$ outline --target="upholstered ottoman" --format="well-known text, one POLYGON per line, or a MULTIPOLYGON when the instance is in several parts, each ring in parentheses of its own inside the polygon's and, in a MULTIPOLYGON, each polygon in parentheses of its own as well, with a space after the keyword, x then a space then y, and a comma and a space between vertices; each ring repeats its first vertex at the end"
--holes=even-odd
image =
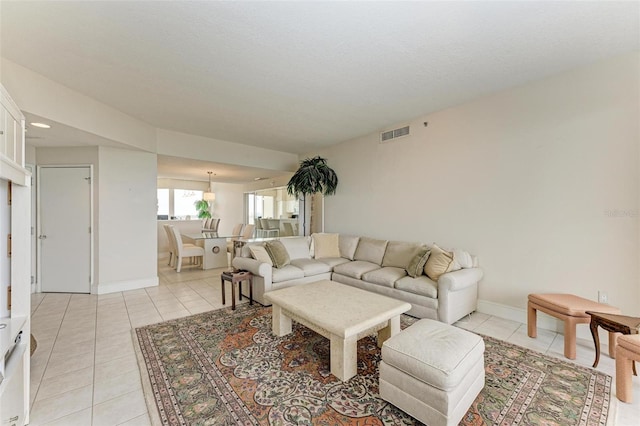
POLYGON ((379 368, 379 392, 381 397, 422 422, 430 426, 447 425, 457 425, 484 386, 484 342, 479 336, 453 326, 429 319, 422 319, 384 342, 382 349, 382 358, 379 368))

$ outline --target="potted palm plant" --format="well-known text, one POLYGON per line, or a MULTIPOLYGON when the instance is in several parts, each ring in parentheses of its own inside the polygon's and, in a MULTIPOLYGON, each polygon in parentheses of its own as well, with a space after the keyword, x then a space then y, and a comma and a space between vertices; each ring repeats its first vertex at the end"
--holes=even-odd
POLYGON ((287 192, 291 195, 302 197, 304 210, 303 217, 303 228, 306 235, 306 228, 305 224, 306 218, 306 195, 313 197, 313 194, 320 193, 324 195, 331 195, 335 194, 338 183, 338 178, 334 170, 329 167, 326 160, 319 156, 302 160, 298 169, 290 179, 287 186, 287 192))
POLYGON ((203 219, 211 218, 211 216, 209 202, 205 200, 198 200, 194 202, 194 204, 198 213, 198 218, 203 219))

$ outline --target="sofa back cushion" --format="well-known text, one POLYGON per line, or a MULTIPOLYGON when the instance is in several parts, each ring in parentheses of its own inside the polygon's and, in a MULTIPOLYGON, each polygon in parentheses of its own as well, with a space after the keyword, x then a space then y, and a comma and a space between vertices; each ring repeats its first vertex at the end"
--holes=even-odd
POLYGON ((314 256, 316 259, 325 258, 340 258, 339 240, 339 235, 334 233, 335 234, 327 233, 314 233, 312 236, 314 252, 314 256))
POLYGON ((282 268, 290 263, 290 258, 284 245, 278 240, 266 242, 264 246, 272 261, 273 266, 277 268, 282 268))
POLYGON ((361 260, 381 265, 384 256, 388 241, 369 238, 365 237, 361 237, 354 255, 354 260, 361 260))
POLYGON ((287 238, 282 238, 279 240, 285 247, 290 259, 307 259, 311 258, 310 249, 310 237, 289 237, 287 238))
POLYGON ((409 262, 411 261, 420 245, 416 243, 394 241, 390 241, 387 245, 382 264, 383 267, 395 267, 405 269, 407 269, 409 262))
POLYGON ((350 260, 354 260, 354 256, 359 242, 360 237, 356 236, 346 235, 339 235, 339 245, 340 257, 342 257, 350 260))

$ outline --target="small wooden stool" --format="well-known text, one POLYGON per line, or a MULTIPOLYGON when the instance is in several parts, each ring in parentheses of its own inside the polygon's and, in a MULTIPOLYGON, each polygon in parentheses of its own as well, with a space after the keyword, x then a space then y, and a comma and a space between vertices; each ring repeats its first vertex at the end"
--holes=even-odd
MULTIPOLYGON (((564 353, 565 357, 572 360, 576 358, 576 324, 589 324, 591 320, 591 316, 585 313, 588 311, 594 311, 606 313, 619 314, 620 310, 617 308, 586 299, 570 294, 528 294, 528 336, 534 338, 537 336, 537 309, 564 322, 564 353)), ((615 358, 615 333, 609 333, 609 353, 612 358, 615 358)))
POLYGON ((238 283, 238 292, 239 294, 238 299, 241 300, 242 298, 241 283, 244 281, 248 281, 249 285, 249 297, 250 305, 253 305, 253 274, 248 271, 226 271, 221 274, 222 302, 223 306, 226 302, 225 297, 225 281, 229 281, 231 283, 232 297, 232 310, 235 310, 235 284, 238 283))
POLYGON ((632 403, 632 365, 634 361, 640 361, 640 334, 633 334, 631 335, 624 335, 619 337, 616 352, 616 395, 619 400, 628 403, 632 403))

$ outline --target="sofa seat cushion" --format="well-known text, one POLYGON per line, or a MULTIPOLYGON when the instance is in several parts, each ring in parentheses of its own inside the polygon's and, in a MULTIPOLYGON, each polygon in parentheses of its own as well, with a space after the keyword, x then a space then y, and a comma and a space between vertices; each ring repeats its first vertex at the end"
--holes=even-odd
POLYGON ((431 298, 437 299, 437 283, 426 276, 424 275, 414 278, 407 276, 396 281, 395 284, 395 288, 406 292, 431 298))
POLYGON ((311 258, 310 245, 310 237, 286 237, 279 240, 283 245, 285 247, 290 259, 307 259, 311 258))
POLYGON ((393 288, 396 281, 407 275, 405 268, 389 267, 384 267, 364 274, 363 273, 362 280, 367 282, 393 288))
POLYGON ((293 259, 290 264, 300 269, 304 272, 304 276, 311 276, 329 272, 331 272, 331 266, 318 260, 312 259, 293 259))
POLYGON ((382 359, 388 364, 438 389, 447 391, 456 387, 464 378, 475 364, 484 356, 484 343, 481 337, 465 330, 430 319, 422 319, 384 342, 382 349, 382 359))
POLYGON ((332 269, 336 267, 335 266, 343 264, 349 262, 349 259, 346 259, 342 257, 337 257, 333 258, 326 258, 318 259, 319 262, 325 263, 331 267, 332 269))
POLYGON ((361 279, 364 274, 373 270, 380 269, 380 265, 369 262, 363 261, 353 261, 351 262, 345 263, 334 267, 334 273, 336 273, 357 279, 361 279))
POLYGON ((303 278, 305 275, 303 270, 290 264, 280 268, 272 268, 272 282, 279 282, 291 280, 296 279, 303 278))

